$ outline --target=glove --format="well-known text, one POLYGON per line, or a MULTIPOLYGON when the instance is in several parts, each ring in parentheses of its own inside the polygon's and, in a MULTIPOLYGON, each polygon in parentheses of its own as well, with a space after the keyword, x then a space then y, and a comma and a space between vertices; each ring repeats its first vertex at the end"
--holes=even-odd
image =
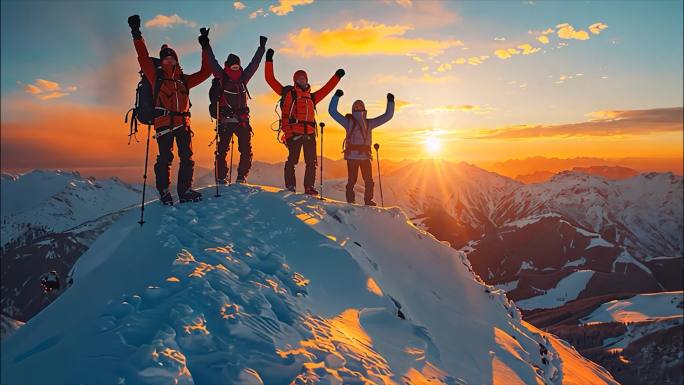
POLYGON ((335 96, 339 97, 343 96, 344 92, 341 89, 337 89, 335 93, 335 96))
POLYGON ((274 50, 272 49, 268 49, 266 53, 266 61, 268 62, 272 62, 273 60, 274 50))
POLYGON ((209 36, 208 38, 209 29, 205 28, 201 28, 200 33, 202 34, 198 37, 198 41, 202 48, 203 49, 204 49, 209 46, 209 36))
POLYGON ((141 39, 142 37, 140 30, 140 25, 141 23, 139 15, 133 15, 128 18, 128 22, 129 26, 131 29, 131 33, 134 39, 141 39))
POLYGON ((388 92, 387 97, 388 102, 394 102, 394 98, 395 98, 393 94, 388 92))
POLYGON ((260 36, 260 47, 265 47, 267 41, 267 37, 263 36, 260 36))
POLYGON ((135 14, 137 15, 133 15, 128 18, 128 24, 132 31, 133 30, 139 30, 140 28, 141 23, 139 15, 135 14))
POLYGON ((345 71, 342 69, 338 69, 335 73, 336 76, 340 78, 341 78, 345 75, 345 71))

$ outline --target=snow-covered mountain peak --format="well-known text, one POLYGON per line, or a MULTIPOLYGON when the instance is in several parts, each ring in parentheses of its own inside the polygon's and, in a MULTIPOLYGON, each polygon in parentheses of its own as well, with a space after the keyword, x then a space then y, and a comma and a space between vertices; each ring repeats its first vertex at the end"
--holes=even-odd
POLYGON ((221 197, 175 207, 149 206, 145 227, 139 228, 135 211, 125 214, 101 236, 74 266, 74 285, 2 344, 2 383, 49 383, 308 384, 341 384, 364 383, 387 384, 463 384, 504 383, 509 384, 616 383, 606 371, 580 356, 568 345, 522 321, 518 311, 502 292, 483 284, 473 273, 465 256, 411 225, 401 210, 353 206, 249 186, 233 186, 224 189, 221 197))
POLYGON ((2 246, 11 241, 21 242, 21 237, 38 230, 42 233, 62 231, 99 217, 132 205, 138 201, 141 190, 124 182, 117 178, 98 180, 83 177, 80 173, 57 170, 35 170, 28 173, 17 175, 12 178, 4 178, 0 181, 2 192, 0 206, 2 214, 2 246))

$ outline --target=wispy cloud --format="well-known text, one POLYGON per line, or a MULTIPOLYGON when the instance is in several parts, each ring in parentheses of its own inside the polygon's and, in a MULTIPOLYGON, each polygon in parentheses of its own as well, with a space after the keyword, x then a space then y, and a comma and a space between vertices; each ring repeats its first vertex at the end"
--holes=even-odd
POLYGON ((586 30, 577 30, 571 25, 567 23, 563 23, 556 26, 557 30, 557 36, 562 39, 588 40, 590 37, 586 30))
POLYGON ((32 95, 41 100, 47 100, 60 98, 69 95, 77 90, 77 86, 70 86, 63 88, 58 82, 37 78, 34 84, 27 84, 23 87, 25 92, 32 95))
POLYGON ((372 79, 372 83, 377 84, 407 85, 413 86, 421 83, 428 84, 445 84, 460 81, 458 77, 449 75, 439 76, 435 76, 427 72, 419 76, 391 75, 393 74, 381 75, 376 76, 372 79))
POLYGON ((240 1, 234 1, 233 4, 234 9, 239 10, 244 10, 246 7, 246 5, 240 1))
POLYGON ((174 25, 186 25, 193 28, 197 26, 196 22, 187 20, 176 14, 171 15, 167 16, 167 15, 158 14, 153 18, 145 22, 145 26, 149 28, 168 28, 174 25))
POLYGON ((659 132, 681 132, 683 128, 682 116, 683 110, 681 106, 671 108, 662 108, 639 110, 616 110, 598 111, 587 114, 593 119, 584 122, 556 125, 521 125, 489 130, 481 130, 471 139, 520 139, 561 137, 599 137, 637 135, 647 135, 659 132))
POLYGON ((464 112, 478 114, 487 114, 495 110, 494 108, 488 105, 483 106, 479 105, 463 104, 465 105, 445 105, 432 108, 425 110, 426 113, 431 114, 439 113, 460 112, 464 112))
POLYGON ((273 13, 279 16, 283 16, 289 13, 294 11, 294 7, 311 4, 315 1, 313 0, 278 0, 278 4, 269 6, 269 10, 273 13))
POLYGON ((357 24, 350 22, 340 28, 317 31, 307 27, 289 35, 285 46, 282 51, 289 54, 294 54, 306 57, 317 56, 326 56, 390 55, 425 54, 432 56, 441 54, 448 48, 462 45, 461 41, 456 39, 438 40, 433 40, 421 38, 408 38, 403 36, 413 28, 408 25, 387 25, 361 19, 357 24))
POLYGON ((396 3, 403 7, 408 8, 412 8, 413 4, 413 0, 395 0, 395 4, 396 3))
POLYGON ((596 22, 598 23, 593 24, 590 26, 589 27, 590 32, 593 34, 598 35, 605 29, 609 27, 605 24, 601 22, 596 22))

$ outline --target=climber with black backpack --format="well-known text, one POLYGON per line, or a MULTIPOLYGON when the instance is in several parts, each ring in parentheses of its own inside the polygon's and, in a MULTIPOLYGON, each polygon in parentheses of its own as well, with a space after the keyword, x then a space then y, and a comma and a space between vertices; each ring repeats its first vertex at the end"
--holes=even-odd
POLYGON ((240 64, 240 58, 231 52, 222 67, 216 59, 212 60, 213 79, 209 94, 210 98, 210 115, 219 121, 218 130, 218 139, 216 155, 216 183, 226 184, 227 168, 226 156, 234 134, 237 138, 240 158, 236 183, 244 183, 251 167, 252 155, 251 137, 253 132, 249 122, 249 109, 247 102, 251 97, 247 88, 247 84, 257 70, 265 51, 266 37, 260 35, 260 43, 250 63, 243 69, 240 64))
POLYGON ((180 162, 178 175, 177 190, 180 202, 199 201, 202 197, 201 193, 192 189, 194 166, 191 138, 192 134, 190 118, 190 109, 189 90, 200 84, 211 75, 211 61, 213 53, 209 44, 208 29, 202 28, 198 40, 202 48, 202 65, 198 72, 186 75, 180 66, 176 52, 165 44, 161 48, 158 59, 150 57, 140 30, 140 16, 132 15, 128 20, 142 73, 147 83, 138 87, 137 106, 140 110, 133 112, 141 122, 143 116, 153 123, 156 133, 154 137, 157 141, 159 152, 155 166, 156 186, 160 195, 160 201, 165 205, 173 205, 173 199, 169 190, 170 182, 170 168, 173 158, 172 152, 174 139, 177 145, 180 162))
POLYGON ((306 71, 298 70, 293 75, 294 84, 284 86, 275 78, 273 68, 273 49, 269 49, 266 54, 265 77, 268 84, 280 97, 279 105, 280 109, 279 133, 283 134, 278 140, 285 144, 288 150, 288 157, 284 167, 285 188, 294 192, 296 188, 295 165, 299 162, 300 152, 304 152, 305 167, 304 185, 306 195, 319 195, 318 191, 314 189, 317 162, 316 151, 316 131, 315 106, 331 92, 345 74, 344 69, 338 69, 325 85, 315 92, 311 91, 306 71))
POLYGON ((393 116, 395 103, 393 94, 387 93, 387 104, 385 113, 375 118, 368 118, 364 102, 357 99, 352 106, 352 113, 343 116, 338 110, 339 99, 344 94, 342 90, 338 89, 330 101, 328 112, 332 118, 345 128, 346 136, 343 145, 344 158, 347 162, 348 180, 346 187, 346 199, 348 203, 355 203, 355 196, 354 187, 357 182, 359 167, 363 178, 365 186, 364 191, 364 204, 371 206, 377 206, 373 200, 374 190, 374 182, 372 176, 372 130, 389 121, 393 116))

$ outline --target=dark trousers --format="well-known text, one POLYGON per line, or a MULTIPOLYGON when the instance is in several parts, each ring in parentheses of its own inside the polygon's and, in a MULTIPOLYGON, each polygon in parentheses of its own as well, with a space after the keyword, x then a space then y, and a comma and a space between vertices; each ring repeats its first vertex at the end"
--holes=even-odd
POLYGON ((368 202, 373 199, 374 191, 374 182, 372 178, 372 165, 371 160, 347 160, 348 180, 346 187, 346 198, 348 203, 355 203, 355 196, 354 187, 358 178, 358 170, 360 169, 365 185, 364 198, 364 202, 368 202))
POLYGON ((173 159, 173 144, 175 138, 178 148, 178 153, 180 160, 180 165, 178 174, 177 189, 178 194, 180 195, 187 191, 191 186, 193 181, 194 165, 191 138, 191 131, 190 127, 182 127, 157 138, 158 150, 158 155, 154 167, 156 178, 156 187, 160 193, 170 187, 170 170, 173 159))
POLYGON ((227 154, 230 148, 231 140, 233 135, 237 136, 238 148, 240 155, 239 163, 237 171, 238 173, 238 178, 246 178, 251 167, 253 156, 251 142, 251 134, 252 130, 249 124, 241 124, 237 123, 224 123, 219 126, 219 138, 217 148, 216 165, 217 163, 217 179, 225 179, 228 172, 227 154))
POLYGON ((284 176, 286 188, 296 188, 295 166, 298 162, 303 148, 305 165, 304 188, 313 188, 315 182, 317 162, 316 143, 316 136, 312 134, 310 135, 301 135, 296 140, 294 136, 287 141, 287 147, 289 152, 287 160, 284 167, 284 176))

